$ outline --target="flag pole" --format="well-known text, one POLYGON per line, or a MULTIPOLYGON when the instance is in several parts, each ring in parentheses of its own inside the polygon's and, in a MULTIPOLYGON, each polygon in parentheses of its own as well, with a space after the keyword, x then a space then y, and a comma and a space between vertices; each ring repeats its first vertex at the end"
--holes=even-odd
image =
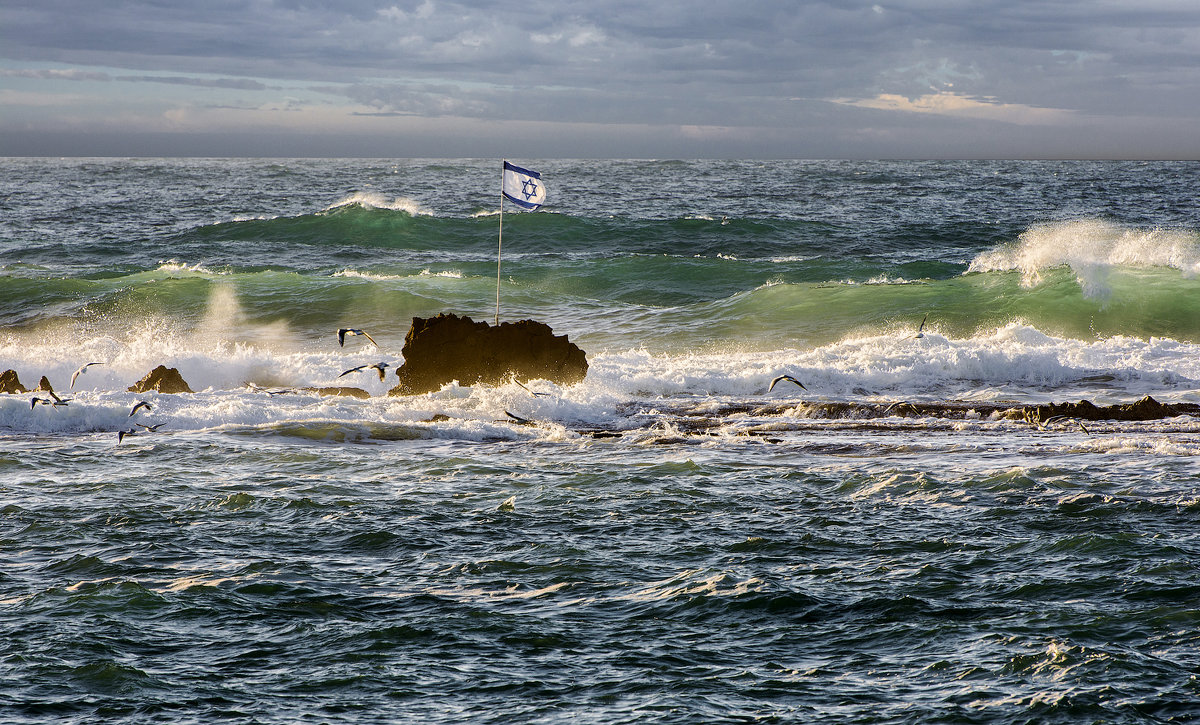
POLYGON ((501 264, 502 236, 504 199, 504 166, 502 162, 501 189, 500 200, 499 223, 497 265, 496 302, 495 320, 494 324, 498 327, 499 321, 500 297, 501 264))

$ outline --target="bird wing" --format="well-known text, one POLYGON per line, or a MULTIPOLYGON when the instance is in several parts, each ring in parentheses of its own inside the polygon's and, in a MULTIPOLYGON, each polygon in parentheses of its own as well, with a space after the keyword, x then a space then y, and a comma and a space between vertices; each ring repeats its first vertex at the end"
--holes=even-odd
POLYGON ((83 365, 74 372, 71 377, 70 386, 73 388, 77 378, 81 374, 85 373, 90 366, 105 364, 101 362, 90 362, 83 365))
POLYGON ((348 331, 347 329, 339 329, 337 335, 338 333, 339 346, 344 346, 344 340, 345 336, 348 331))
POLYGON ((360 371, 369 366, 367 365, 362 365, 343 372, 337 377, 341 377, 354 372, 360 371))
POLYGON ((792 382, 801 388, 807 390, 807 388, 798 380, 792 376, 786 374, 777 377, 772 381, 767 392, 771 392, 777 383, 784 381, 792 382))
POLYGON ((367 338, 371 343, 377 347, 379 346, 377 344, 369 334, 363 331, 361 331, 357 334, 360 334, 367 338))

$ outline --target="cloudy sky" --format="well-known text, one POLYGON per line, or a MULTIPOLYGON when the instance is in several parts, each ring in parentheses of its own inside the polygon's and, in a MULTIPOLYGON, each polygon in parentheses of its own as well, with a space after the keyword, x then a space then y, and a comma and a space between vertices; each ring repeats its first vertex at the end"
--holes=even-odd
POLYGON ((732 2, 673 0, 323 0, 0 0, 0 155, 179 155, 236 156, 778 158, 1200 158, 1200 3, 1196 0, 736 0, 732 2))

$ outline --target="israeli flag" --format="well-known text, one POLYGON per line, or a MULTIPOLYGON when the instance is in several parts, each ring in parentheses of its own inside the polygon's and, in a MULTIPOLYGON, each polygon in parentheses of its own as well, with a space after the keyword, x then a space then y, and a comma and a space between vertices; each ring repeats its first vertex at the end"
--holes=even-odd
POLYGON ((502 190, 503 196, 524 209, 535 210, 545 202, 546 190, 539 173, 512 164, 504 160, 502 190))

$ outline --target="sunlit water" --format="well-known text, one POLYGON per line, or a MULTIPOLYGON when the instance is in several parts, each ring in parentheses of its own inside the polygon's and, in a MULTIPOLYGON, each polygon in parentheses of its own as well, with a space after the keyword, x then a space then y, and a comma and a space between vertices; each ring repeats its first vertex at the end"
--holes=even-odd
POLYGON ((1194 203, 1200 164, 1001 162, 687 162, 522 160, 548 182, 547 208, 503 215, 502 319, 541 319, 588 351, 588 378, 575 385, 449 386, 424 396, 387 396, 396 379, 341 372, 382 360, 397 366, 410 319, 446 311, 491 321, 496 297, 499 161, 7 160, 0 167, 0 371, 14 369, 27 389, 46 376, 66 406, 32 404, 44 392, 0 396, 0 720, 8 722, 794 722, 865 723, 1190 722, 1200 720, 1200 421, 1190 416, 1038 426, 997 411, 1055 401, 1200 403, 1200 219, 1194 203), (178 369, 195 394, 134 394, 126 389, 160 363, 178 369), (308 387, 360 386, 371 398, 320 396, 308 387), (335 338, 346 325, 369 330, 379 349, 361 337, 335 338))

